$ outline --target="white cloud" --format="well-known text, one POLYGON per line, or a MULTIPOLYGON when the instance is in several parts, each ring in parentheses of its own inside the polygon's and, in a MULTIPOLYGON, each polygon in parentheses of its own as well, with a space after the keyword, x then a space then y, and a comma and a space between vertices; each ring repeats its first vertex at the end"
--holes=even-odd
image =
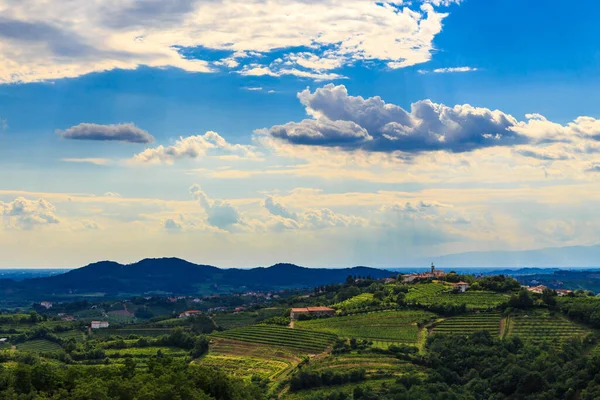
POLYGON ((296 214, 288 210, 282 205, 274 200, 273 196, 268 196, 264 201, 264 207, 268 210, 270 214, 284 218, 289 219, 295 220, 298 218, 296 214))
POLYGON ((271 215, 276 217, 266 223, 274 230, 295 229, 309 229, 314 230, 318 229, 348 227, 353 226, 365 226, 368 222, 366 219, 337 213, 328 208, 318 209, 307 209, 301 213, 297 213, 290 211, 284 206, 275 200, 271 195, 264 200, 263 205, 271 215))
POLYGON ((91 220, 82 220, 81 223, 85 229, 93 230, 97 230, 100 229, 100 226, 95 222, 91 220))
POLYGON ((190 72, 208 72, 225 68, 253 75, 295 75, 313 79, 332 79, 334 74, 322 74, 326 70, 366 60, 378 60, 393 69, 427 62, 431 57, 434 39, 442 30, 442 20, 448 15, 435 9, 459 1, 431 0, 418 4, 356 0, 326 0, 317 2, 300 0, 276 0, 262 1, 218 0, 208 2, 193 0, 164 1, 160 0, 75 0, 67 2, 53 2, 0 0, 0 83, 45 81, 116 69, 134 69, 140 66, 180 68, 190 72), (282 63, 271 63, 266 56, 276 52, 281 53, 282 63), (215 60, 214 55, 203 53, 202 49, 222 51, 225 55, 215 60), (250 63, 261 65, 249 68, 250 63))
POLYGON ((181 137, 174 145, 166 147, 161 145, 155 148, 149 148, 134 156, 132 161, 138 163, 161 164, 159 163, 171 164, 177 160, 186 159, 198 159, 202 157, 236 157, 252 159, 259 159, 260 155, 253 146, 249 145, 236 144, 232 144, 228 142, 216 132, 210 131, 202 135, 198 135, 186 137, 181 137))
POLYGON ((55 214, 56 209, 51 203, 46 200, 41 198, 37 200, 30 200, 23 197, 19 197, 9 203, 0 202, 0 216, 3 216, 5 223, 5 227, 12 229, 22 229, 27 230, 32 229, 36 226, 58 224, 60 221, 55 214))
POLYGON ((438 68, 431 71, 427 70, 419 70, 417 71, 421 74, 426 74, 431 72, 436 73, 450 73, 471 72, 477 71, 480 69, 472 67, 465 66, 463 67, 456 67, 438 68))
POLYGON ((134 143, 151 143, 155 141, 154 137, 144 130, 139 128, 132 123, 104 125, 89 123, 81 123, 63 131, 59 129, 57 132, 63 139, 100 141, 116 141, 134 143))
POLYGON ((230 231, 234 229, 238 226, 245 224, 238 210, 228 202, 219 199, 213 200, 209 198, 199 185, 195 184, 189 188, 190 194, 200 203, 207 215, 207 221, 210 225, 222 230, 230 231))
POLYGON ((594 152, 598 150, 595 142, 600 141, 600 121, 591 117, 580 117, 565 125, 552 122, 538 114, 527 114, 527 121, 519 121, 511 115, 498 110, 462 105, 448 106, 424 100, 413 103, 410 112, 394 104, 386 103, 378 96, 367 98, 349 95, 345 86, 329 84, 312 92, 308 89, 298 93, 298 98, 312 118, 271 127, 268 131, 257 131, 257 139, 264 142, 265 133, 279 143, 303 146, 340 149, 348 152, 363 151, 414 155, 424 152, 442 151, 458 153, 469 152, 490 147, 500 147, 537 146, 537 149, 521 147, 517 150, 521 155, 545 160, 565 160, 572 157, 564 152, 594 152))
POLYGON ((112 162, 111 160, 104 158, 63 158, 60 160, 64 162, 79 163, 89 163, 91 164, 103 166, 111 164, 112 162))
POLYGON ((183 229, 183 226, 181 222, 175 220, 175 219, 170 218, 165 220, 164 224, 164 228, 167 230, 179 231, 183 229))

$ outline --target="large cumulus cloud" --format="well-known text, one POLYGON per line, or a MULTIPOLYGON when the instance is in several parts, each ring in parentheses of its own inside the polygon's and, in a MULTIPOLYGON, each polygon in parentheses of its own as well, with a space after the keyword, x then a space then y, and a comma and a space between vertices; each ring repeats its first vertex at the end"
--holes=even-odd
MULTIPOLYGON (((349 95, 345 86, 329 84, 312 92, 308 89, 298 93, 298 98, 312 118, 271 127, 267 132, 271 137, 290 144, 329 147, 333 147, 348 151, 361 150, 372 152, 403 152, 409 154, 430 151, 445 151, 458 153, 496 146, 540 145, 547 146, 556 143, 573 143, 587 140, 596 141, 600 139, 600 121, 590 117, 581 117, 566 125, 554 123, 537 114, 528 114, 525 121, 520 121, 505 112, 467 105, 456 105, 452 107, 426 100, 417 101, 411 105, 410 111, 386 102, 378 96, 367 98, 349 95)), ((543 157, 540 152, 523 150, 520 154, 536 158, 567 159, 553 150, 543 157)))
POLYGON ((455 152, 462 152, 484 147, 526 143, 529 138, 511 130, 518 122, 515 118, 500 111, 463 105, 451 107, 425 100, 413 103, 409 112, 396 105, 386 103, 379 97, 364 98, 359 96, 350 96, 343 85, 329 84, 312 92, 308 89, 299 93, 298 97, 308 113, 314 118, 272 127, 269 131, 271 136, 294 144, 309 145, 333 146, 348 150, 363 150, 381 152, 392 152, 396 151, 413 152, 444 150, 455 152))

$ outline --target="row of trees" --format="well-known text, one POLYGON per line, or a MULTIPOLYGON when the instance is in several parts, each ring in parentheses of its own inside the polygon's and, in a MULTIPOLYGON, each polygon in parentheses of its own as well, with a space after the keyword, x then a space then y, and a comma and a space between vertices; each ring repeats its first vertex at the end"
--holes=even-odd
POLYGON ((184 399, 195 400, 259 400, 265 398, 264 390, 258 385, 230 377, 221 372, 168 357, 154 357, 149 359, 147 369, 136 368, 134 360, 126 360, 124 365, 105 368, 83 368, 79 366, 57 367, 47 363, 36 362, 31 365, 20 363, 14 368, 0 368, 0 398, 8 400, 34 399, 79 400, 107 400, 112 399, 131 400, 135 399, 156 400, 184 399))

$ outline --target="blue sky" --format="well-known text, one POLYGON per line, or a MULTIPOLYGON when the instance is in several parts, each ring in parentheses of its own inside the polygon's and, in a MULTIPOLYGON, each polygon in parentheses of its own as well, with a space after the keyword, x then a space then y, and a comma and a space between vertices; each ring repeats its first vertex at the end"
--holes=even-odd
POLYGON ((100 2, 83 0, 70 10, 37 2, 0 0, 0 247, 4 266, 72 267, 105 258, 126 262, 149 256, 176 256, 224 266, 251 266, 287 261, 313 266, 369 265, 399 267, 425 257, 474 250, 512 250, 596 244, 600 226, 594 221, 600 174, 600 124, 597 106, 600 100, 599 5, 587 1, 578 8, 551 1, 430 0, 388 3, 356 0, 241 2, 233 0, 210 2, 196 0, 100 2))

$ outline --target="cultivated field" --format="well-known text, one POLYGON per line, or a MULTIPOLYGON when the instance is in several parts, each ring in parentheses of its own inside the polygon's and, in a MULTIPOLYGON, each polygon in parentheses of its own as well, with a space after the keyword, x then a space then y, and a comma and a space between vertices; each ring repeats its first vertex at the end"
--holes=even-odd
POLYGON ((362 308, 367 307, 373 304, 374 298, 372 293, 363 293, 353 297, 344 301, 335 304, 331 306, 333 308, 347 311, 354 310, 362 308))
POLYGON ((491 309, 497 307, 509 299, 508 295, 487 291, 468 291, 464 293, 452 293, 453 285, 441 283, 432 283, 418 284, 411 286, 405 298, 407 302, 418 305, 459 305, 464 304, 469 309, 491 309))
POLYGON ((229 339, 275 346, 282 346, 292 348, 310 353, 316 353, 321 352, 333 342, 336 336, 328 333, 321 333, 298 329, 293 329, 284 327, 267 325, 255 325, 224 331, 213 335, 216 337, 220 337, 229 339))
POLYGON ((385 311, 383 312, 374 312, 341 317, 337 317, 300 321, 295 322, 295 327, 321 332, 325 332, 348 338, 367 339, 388 344, 400 343, 417 345, 419 338, 419 330, 418 323, 422 323, 435 317, 435 314, 423 311, 385 311))
POLYGON ((84 339, 84 334, 82 331, 76 330, 69 330, 71 331, 59 332, 61 333, 56 333, 56 336, 60 337, 62 339, 67 340, 72 338, 76 340, 78 342, 82 342, 84 339))
POLYGON ((553 315, 548 312, 533 311, 526 314, 518 316, 510 317, 508 321, 508 335, 520 337, 521 339, 535 342, 550 341, 548 342, 560 341, 575 337, 581 337, 590 332, 585 327, 578 325, 559 315, 553 315))
POLYGON ((291 367, 290 363, 278 360, 252 357, 246 356, 218 355, 209 354, 196 361, 197 364, 221 370, 231 375, 244 378, 250 378, 253 376, 257 376, 261 378, 265 378, 274 379, 283 371, 291 367))
POLYGON ((218 313, 213 318, 214 322, 219 326, 225 329, 231 329, 256 324, 266 319, 277 316, 281 316, 284 311, 284 308, 273 307, 257 310, 259 311, 245 311, 237 313, 218 313))
POLYGON ((448 318, 436 324, 433 333, 438 334, 450 334, 467 335, 479 331, 487 331, 494 335, 502 335, 501 329, 502 327, 501 321, 502 317, 500 313, 472 313, 448 318))
POLYGON ((189 355, 189 352, 180 348, 174 347, 161 347, 154 347, 138 348, 112 349, 105 350, 106 357, 113 358, 148 358, 155 356, 159 353, 173 357, 185 357, 189 355))
POLYGON ((387 372, 393 375, 400 375, 408 370, 413 368, 409 363, 399 360, 395 356, 370 353, 348 353, 339 355, 331 355, 327 357, 311 363, 309 368, 314 371, 335 370, 354 369, 358 368, 363 369, 367 372, 367 375, 376 374, 383 372, 387 372))
POLYGON ((23 351, 36 352, 47 352, 60 351, 62 350, 61 346, 53 342, 46 340, 33 340, 21 343, 16 346, 17 350, 23 351))
POLYGON ((126 329, 128 328, 118 329, 105 328, 101 329, 97 329, 92 332, 99 337, 118 336, 126 337, 130 335, 147 336, 151 337, 155 337, 164 335, 168 335, 172 330, 168 328, 136 328, 126 329))
POLYGON ((326 387, 313 388, 309 390, 303 390, 296 392, 286 392, 280 397, 285 400, 299 400, 316 399, 341 398, 350 399, 355 388, 359 387, 364 388, 372 388, 376 390, 385 385, 389 386, 394 384, 396 380, 395 376, 394 378, 386 378, 371 380, 355 383, 351 383, 326 387), (340 392, 344 393, 345 397, 327 397, 340 392))

